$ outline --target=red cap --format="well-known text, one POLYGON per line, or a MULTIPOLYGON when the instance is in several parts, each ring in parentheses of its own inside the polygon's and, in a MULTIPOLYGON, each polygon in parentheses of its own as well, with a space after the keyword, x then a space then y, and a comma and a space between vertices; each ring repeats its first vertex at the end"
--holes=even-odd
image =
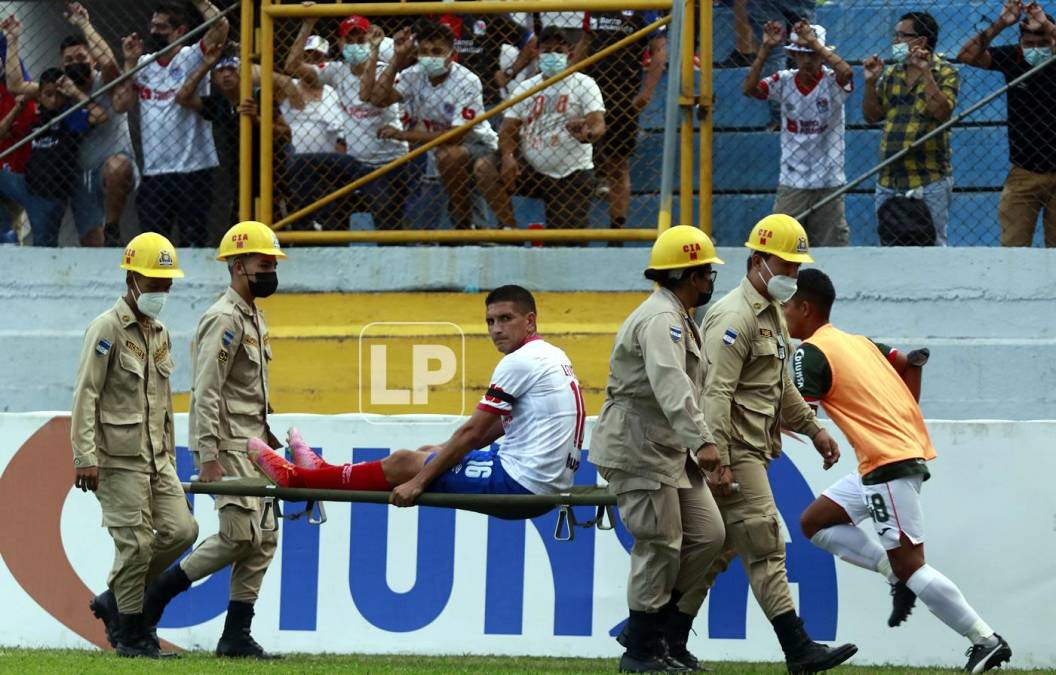
POLYGON ((341 38, 345 37, 349 32, 356 31, 368 32, 371 26, 370 21, 365 17, 357 15, 352 15, 343 20, 340 24, 338 33, 341 38))

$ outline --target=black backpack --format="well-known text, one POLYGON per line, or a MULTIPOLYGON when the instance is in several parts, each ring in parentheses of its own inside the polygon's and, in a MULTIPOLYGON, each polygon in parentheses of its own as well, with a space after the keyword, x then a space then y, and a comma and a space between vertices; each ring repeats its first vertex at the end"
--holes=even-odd
POLYGON ((898 196, 887 199, 878 210, 878 233, 882 246, 936 246, 936 233, 930 212, 924 200, 898 196))

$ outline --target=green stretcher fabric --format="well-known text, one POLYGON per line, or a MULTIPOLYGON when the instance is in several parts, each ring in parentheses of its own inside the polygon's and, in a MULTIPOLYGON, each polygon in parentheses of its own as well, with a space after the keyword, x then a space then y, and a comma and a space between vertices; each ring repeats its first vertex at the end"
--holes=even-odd
MULTIPOLYGON (((417 505, 472 511, 505 519, 524 519, 538 517, 562 505, 577 506, 610 506, 616 504, 616 496, 605 487, 575 486, 566 492, 550 495, 508 495, 486 494, 424 493, 418 499, 417 505)), ((389 504, 390 491, 360 491, 279 487, 262 478, 240 478, 208 483, 195 481, 183 484, 184 492, 198 494, 272 497, 291 502, 323 501, 389 504)))

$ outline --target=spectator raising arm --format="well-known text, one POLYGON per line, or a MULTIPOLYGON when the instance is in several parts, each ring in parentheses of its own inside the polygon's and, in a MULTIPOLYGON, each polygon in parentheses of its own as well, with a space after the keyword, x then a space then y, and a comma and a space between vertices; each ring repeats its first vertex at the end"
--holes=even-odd
POLYGON ((762 70, 772 50, 783 43, 786 36, 783 28, 777 21, 771 21, 764 25, 763 34, 763 40, 749 71, 742 84, 742 93, 746 96, 766 100, 767 92, 765 88, 760 86, 762 78, 762 70))
POLYGON ((924 84, 926 112, 939 123, 947 121, 952 113, 954 101, 944 92, 935 78, 932 67, 934 57, 931 51, 926 48, 918 47, 912 49, 907 59, 907 71, 911 74, 916 70, 924 84))
POLYGON ((808 46, 821 56, 824 63, 831 67, 836 76, 836 83, 844 88, 853 81, 853 69, 834 51, 823 44, 815 33, 811 24, 804 20, 800 20, 793 28, 801 44, 808 46))
POLYGON ((0 142, 7 141, 14 123, 19 116, 28 104, 29 100, 25 95, 17 95, 15 99, 14 105, 10 111, 0 120, 0 142))
MULTIPOLYGON (((303 18, 300 30, 289 50, 284 69, 287 74, 300 79, 312 87, 319 86, 319 75, 316 68, 305 63, 305 46, 308 38, 312 33, 319 18, 312 16, 303 18)), ((315 3, 305 2, 304 6, 309 6, 315 3)))
MULTIPOLYGON (((208 30, 202 40, 206 47, 219 45, 223 45, 227 40, 229 29, 229 23, 226 17, 213 24, 208 30)), ((209 0, 192 0, 192 3, 195 8, 202 16, 205 21, 210 20, 221 13, 209 0)))
POLYGON ((863 115, 866 122, 873 124, 882 120, 886 112, 877 92, 877 82, 884 69, 884 62, 878 55, 874 54, 864 60, 863 67, 865 84, 863 102, 863 115))
POLYGON ((221 57, 224 48, 223 44, 207 45, 204 50, 202 62, 184 82, 176 94, 175 99, 178 104, 201 113, 204 106, 202 98, 196 93, 202 81, 211 71, 221 57))
POLYGON ((501 179, 507 191, 512 193, 516 184, 516 180, 520 172, 520 166, 516 156, 519 145, 520 134, 523 126, 523 120, 508 116, 503 119, 499 135, 499 148, 501 159, 501 179))
POLYGON ((633 103, 636 110, 641 111, 648 106, 665 70, 667 58, 667 36, 661 35, 652 39, 649 44, 650 54, 650 61, 642 81, 641 90, 635 98, 633 103))
MULTIPOLYGON (((78 104, 84 101, 88 100, 88 96, 67 76, 63 75, 56 83, 60 93, 67 97, 71 104, 78 104)), ((107 121, 108 117, 106 112, 102 107, 95 103, 90 103, 84 107, 88 114, 87 121, 89 126, 94 127, 107 121)))
POLYGON ((394 35, 394 55, 393 62, 387 66, 374 86, 370 99, 372 104, 379 107, 386 107, 394 103, 401 102, 403 97, 395 90, 395 80, 398 73, 410 65, 415 53, 415 45, 410 28, 403 28, 394 35))
POLYGON ((0 22, 0 28, 3 32, 7 43, 7 52, 4 61, 7 90, 14 96, 22 95, 34 100, 39 96, 39 86, 36 82, 24 80, 20 60, 19 44, 22 28, 20 21, 13 14, 0 22))
POLYGON ((68 22, 82 32, 88 44, 89 51, 96 62, 103 76, 105 82, 109 82, 116 78, 120 73, 113 51, 107 43, 94 27, 91 22, 87 10, 78 2, 66 2, 65 16, 68 22))

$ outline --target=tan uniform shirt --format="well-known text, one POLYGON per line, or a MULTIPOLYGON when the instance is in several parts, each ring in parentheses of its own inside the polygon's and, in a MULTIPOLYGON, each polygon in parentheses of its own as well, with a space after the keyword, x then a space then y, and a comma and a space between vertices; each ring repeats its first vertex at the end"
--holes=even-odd
POLYGON ((592 435, 589 459, 593 464, 627 472, 666 484, 678 486, 685 482, 687 451, 695 451, 712 439, 699 403, 703 378, 699 331, 675 295, 664 289, 657 289, 625 321, 617 333, 612 354, 605 401, 592 435))
POLYGON ((141 327, 126 299, 120 298, 112 308, 95 318, 87 328, 76 379, 71 419, 71 441, 75 468, 96 467, 154 473, 165 467, 174 457, 174 437, 170 377, 174 369, 169 333, 158 320, 141 327))
POLYGON ((220 451, 244 451, 249 437, 268 439, 266 417, 268 409, 268 362, 271 358, 270 340, 262 312, 248 303, 232 289, 228 289, 206 312, 200 322, 192 347, 193 372, 189 426, 189 436, 192 450, 198 452, 202 462, 216 460, 220 451))
POLYGON ((780 430, 782 423, 794 431, 812 436, 820 429, 814 414, 791 382, 786 364, 792 353, 790 340, 780 304, 761 295, 745 277, 740 285, 712 306, 704 318, 704 356, 707 363, 703 402, 706 419, 715 436, 715 440, 723 465, 730 465, 730 446, 734 444, 750 448, 775 458, 781 452, 780 430))

